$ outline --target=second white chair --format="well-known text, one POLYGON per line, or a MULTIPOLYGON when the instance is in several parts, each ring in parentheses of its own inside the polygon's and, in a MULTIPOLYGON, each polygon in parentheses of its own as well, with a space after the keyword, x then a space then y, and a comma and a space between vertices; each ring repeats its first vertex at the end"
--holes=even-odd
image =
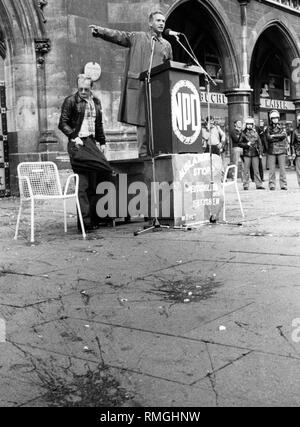
POLYGON ((23 162, 18 165, 18 174, 20 194, 20 205, 15 234, 15 239, 17 241, 19 229, 22 210, 24 202, 31 202, 31 242, 34 243, 34 224, 35 202, 43 200, 47 201, 54 200, 62 200, 64 208, 64 224, 65 232, 67 232, 67 222, 66 201, 70 199, 75 199, 83 238, 85 239, 86 235, 78 197, 79 177, 77 174, 70 175, 67 180, 64 192, 62 191, 58 169, 55 163, 51 162, 23 162), (75 181, 75 190, 69 193, 69 188, 73 178, 75 181))
POLYGON ((244 219, 245 216, 242 204, 238 187, 238 169, 236 165, 231 165, 229 166, 228 166, 225 173, 224 180, 222 184, 223 196, 224 203, 223 208, 223 221, 226 222, 226 188, 230 186, 234 186, 235 187, 239 203, 241 212, 244 219), (229 172, 232 171, 233 175, 233 180, 229 180, 229 172))

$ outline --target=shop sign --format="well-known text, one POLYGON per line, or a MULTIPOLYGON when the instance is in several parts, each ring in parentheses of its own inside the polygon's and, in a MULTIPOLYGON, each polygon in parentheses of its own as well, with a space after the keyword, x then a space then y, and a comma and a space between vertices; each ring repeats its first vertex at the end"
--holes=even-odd
POLYGON ((295 109, 295 105, 292 101, 280 100, 273 99, 269 98, 261 98, 260 100, 260 104, 261 108, 268 109, 284 110, 286 111, 290 110, 294 111, 295 109))
POLYGON ((208 95, 209 94, 205 92, 201 92, 200 96, 201 98, 201 102, 204 103, 208 103, 208 99, 210 103, 210 104, 221 105, 227 105, 228 103, 228 101, 226 95, 222 93, 213 93, 213 92, 208 95))

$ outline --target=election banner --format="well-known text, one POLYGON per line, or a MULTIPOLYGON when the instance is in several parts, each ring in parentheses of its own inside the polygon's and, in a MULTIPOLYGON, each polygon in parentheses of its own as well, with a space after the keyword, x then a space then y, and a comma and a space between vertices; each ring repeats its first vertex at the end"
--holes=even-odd
POLYGON ((223 209, 222 182, 221 183, 223 166, 221 158, 214 154, 212 158, 213 186, 211 183, 211 163, 209 154, 187 154, 183 155, 173 155, 172 158, 174 178, 174 221, 177 226, 184 225, 196 225, 209 221, 212 214, 218 221, 223 209))

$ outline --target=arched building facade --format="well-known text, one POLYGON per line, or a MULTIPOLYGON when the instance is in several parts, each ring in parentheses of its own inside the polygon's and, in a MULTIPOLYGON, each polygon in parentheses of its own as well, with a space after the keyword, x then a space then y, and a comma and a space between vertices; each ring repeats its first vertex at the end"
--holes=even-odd
MULTIPOLYGON (((295 112, 299 110, 299 92, 300 76, 297 72, 299 64, 300 46, 299 42, 300 2, 296 1, 249 1, 243 0, 234 2, 195 0, 178 0, 170 2, 167 25, 176 31, 184 33, 188 38, 199 61, 214 79, 217 85, 212 87, 213 93, 210 98, 212 113, 231 127, 235 119, 242 119, 249 115, 254 115, 256 121, 263 120, 267 123, 269 110, 275 108, 280 111, 282 121, 295 122, 295 112)), ((183 62, 188 61, 188 56, 179 45, 173 42, 173 48, 176 56, 183 62)), ((207 97, 205 93, 204 81, 202 81, 202 97, 203 103, 202 110, 205 116, 207 97)))
MULTIPOLYGON (((216 82, 216 86, 212 86, 209 98, 205 90, 205 80, 200 79, 203 119, 207 113, 207 103, 209 99, 213 114, 230 127, 236 118, 242 119, 252 113, 257 120, 267 120, 268 111, 274 107, 280 110, 282 121, 295 121, 295 115, 300 108, 300 0, 90 0, 86 2, 79 0, 0 0, 0 76, 1 108, 0 163, 0 197, 17 189, 16 168, 19 161, 46 159, 55 160, 61 168, 67 168, 66 139, 57 129, 62 100, 75 90, 76 76, 83 71, 87 63, 99 63, 102 71, 101 77, 95 84, 95 93, 101 97, 104 111, 105 127, 112 151, 118 157, 126 156, 135 142, 135 129, 117 122, 117 114, 125 56, 125 49, 91 37, 88 25, 93 24, 130 31, 146 30, 149 11, 160 8, 167 16, 167 27, 185 34, 199 61, 216 82)), ((188 58, 175 39, 171 37, 175 61, 190 62, 188 58)))
POLYGON ((299 47, 296 35, 290 27, 287 20, 283 19, 279 20, 275 13, 270 13, 266 24, 261 26, 255 41, 252 51, 250 68, 251 84, 253 91, 252 104, 254 115, 265 121, 267 120, 267 112, 272 108, 276 108, 281 112, 281 121, 295 121, 295 110, 299 108, 299 89, 297 83, 297 79, 293 78, 295 60, 299 57, 299 47))

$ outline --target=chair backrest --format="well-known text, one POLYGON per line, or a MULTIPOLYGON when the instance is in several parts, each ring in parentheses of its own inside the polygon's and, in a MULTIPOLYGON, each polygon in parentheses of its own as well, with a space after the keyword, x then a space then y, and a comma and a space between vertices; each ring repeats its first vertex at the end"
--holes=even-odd
POLYGON ((52 162, 23 162, 18 165, 18 173, 20 192, 20 196, 26 198, 30 198, 30 193, 29 189, 28 182, 29 181, 33 196, 61 196, 62 192, 58 170, 56 164, 52 162))
POLYGON ((224 178, 224 184, 228 184, 228 185, 236 183, 238 178, 238 169, 236 165, 231 165, 227 167, 224 178), (229 182, 228 181, 230 172, 231 172, 231 176, 233 179, 233 181, 229 182))

